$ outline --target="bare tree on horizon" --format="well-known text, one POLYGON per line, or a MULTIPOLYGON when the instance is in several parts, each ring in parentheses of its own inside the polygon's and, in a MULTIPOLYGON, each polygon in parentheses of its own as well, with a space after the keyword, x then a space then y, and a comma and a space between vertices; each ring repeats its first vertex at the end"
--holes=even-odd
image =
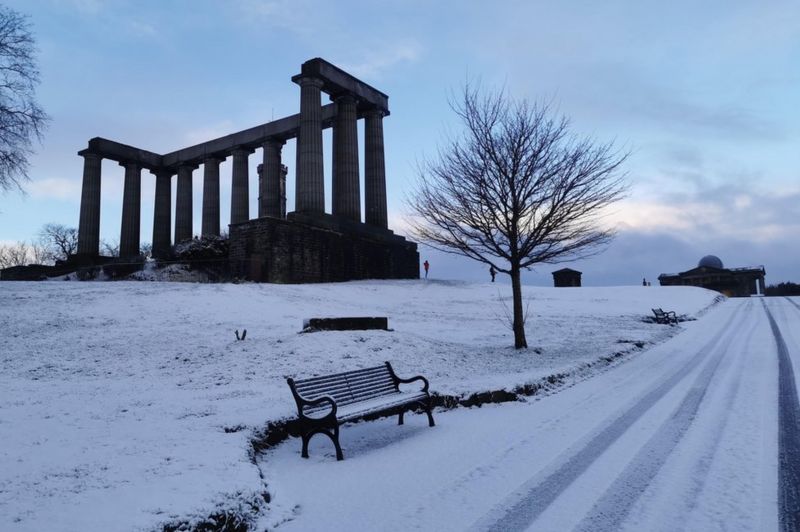
POLYGON ((621 167, 628 155, 615 150, 613 143, 599 144, 588 138, 579 138, 570 132, 569 121, 564 117, 553 117, 549 106, 511 98, 503 91, 487 92, 466 84, 458 101, 450 102, 464 127, 463 134, 446 142, 434 159, 422 161, 418 170, 419 185, 407 201, 415 216, 409 222, 416 237, 434 248, 482 262, 511 277, 513 297, 513 328, 515 348, 527 348, 521 286, 521 271, 539 263, 556 263, 595 255, 614 237, 614 230, 600 226, 599 218, 603 209, 622 198, 627 188, 621 167))
POLYGON ((55 223, 46 223, 39 232, 39 239, 41 244, 47 251, 47 258, 52 261, 61 260, 65 260, 77 252, 78 240, 78 229, 55 223))

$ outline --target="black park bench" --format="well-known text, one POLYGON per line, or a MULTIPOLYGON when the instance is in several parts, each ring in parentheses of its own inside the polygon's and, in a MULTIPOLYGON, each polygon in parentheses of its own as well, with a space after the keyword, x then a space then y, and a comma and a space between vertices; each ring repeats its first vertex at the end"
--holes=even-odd
POLYGON ((664 311, 660 308, 654 308, 656 309, 651 309, 655 316, 656 323, 668 324, 673 323, 679 323, 675 311, 664 311))
POLYGON ((425 377, 417 376, 407 379, 398 378, 389 363, 380 366, 297 380, 288 377, 287 381, 297 405, 299 418, 297 424, 302 440, 302 457, 308 458, 308 442, 316 434, 326 434, 335 445, 337 460, 342 460, 343 456, 339 441, 339 425, 374 414, 399 414, 398 424, 402 425, 405 411, 420 406, 425 410, 431 428, 435 425, 431 410, 431 399, 428 391, 429 383, 425 377), (398 385, 409 383, 420 380, 423 384, 422 390, 410 391, 401 391, 398 385))

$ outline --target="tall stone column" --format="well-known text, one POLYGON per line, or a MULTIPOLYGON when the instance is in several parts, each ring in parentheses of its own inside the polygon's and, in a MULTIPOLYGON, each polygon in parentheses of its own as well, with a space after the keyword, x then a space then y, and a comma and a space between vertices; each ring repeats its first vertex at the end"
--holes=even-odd
POLYGON ((336 98, 336 115, 333 131, 332 205, 332 214, 357 222, 361 222, 359 172, 358 149, 357 115, 356 100, 352 95, 343 95, 336 98))
POLYGON ((219 172, 219 165, 225 159, 221 158, 210 157, 204 160, 204 175, 201 234, 204 236, 220 236, 220 195, 219 172))
POLYGON ((123 196, 122 217, 120 241, 120 257, 127 258, 138 256, 140 252, 140 230, 141 208, 141 166, 135 162, 120 163, 125 169, 125 174, 123 196))
POLYGON ((366 112, 365 120, 365 222, 370 225, 386 229, 388 228, 385 166, 384 152, 383 121, 383 111, 376 109, 366 112))
POLYGON ((246 148, 237 148, 232 151, 233 159, 231 202, 230 223, 233 224, 249 221, 249 178, 248 155, 254 151, 246 148))
POLYGON ((310 214, 323 214, 325 206, 324 195, 322 130, 321 95, 322 81, 316 78, 302 77, 295 81, 301 86, 300 123, 297 142, 296 199, 295 211, 310 214))
POLYGON ((193 195, 192 173, 196 166, 183 164, 178 167, 176 195, 175 235, 174 240, 175 244, 191 239, 193 235, 193 195))
POLYGON ((267 216, 277 218, 281 218, 281 152, 284 141, 277 139, 268 139, 263 146, 262 184, 263 186, 261 198, 263 205, 263 216, 267 216))
POLYGON ((266 216, 266 202, 265 185, 263 175, 263 163, 257 164, 258 188, 258 217, 260 218, 266 216))
POLYGON ((281 166, 280 181, 280 218, 285 219, 287 214, 286 209, 287 200, 286 195, 286 182, 288 171, 288 167, 282 164, 281 166))
POLYGON ((101 168, 102 156, 92 153, 82 153, 84 164, 78 235, 78 254, 89 255, 99 255, 99 250, 100 209, 101 203, 101 168))
POLYGON ((163 258, 168 256, 171 248, 171 178, 174 172, 166 169, 151 171, 156 177, 152 246, 152 256, 155 258, 163 258))

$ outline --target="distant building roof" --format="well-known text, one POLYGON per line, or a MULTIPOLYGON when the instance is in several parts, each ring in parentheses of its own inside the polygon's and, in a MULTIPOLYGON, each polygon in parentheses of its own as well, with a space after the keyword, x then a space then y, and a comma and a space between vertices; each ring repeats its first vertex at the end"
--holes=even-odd
POLYGON ((702 257, 698 263, 698 267, 710 267, 720 269, 724 269, 723 263, 720 258, 714 255, 707 255, 702 257))
POLYGON ((562 273, 576 273, 581 274, 582 272, 573 269, 567 268, 563 268, 552 272, 553 274, 562 273))

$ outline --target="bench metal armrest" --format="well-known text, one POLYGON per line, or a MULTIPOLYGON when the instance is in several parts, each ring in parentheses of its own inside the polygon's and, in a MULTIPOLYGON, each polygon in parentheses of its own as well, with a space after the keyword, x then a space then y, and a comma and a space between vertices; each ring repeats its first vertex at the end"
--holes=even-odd
POLYGON ((312 400, 307 400, 303 398, 300 407, 300 415, 304 417, 308 417, 303 410, 307 406, 316 406, 325 403, 329 403, 331 408, 331 412, 326 415, 332 415, 335 417, 337 410, 337 405, 335 401, 332 397, 328 396, 322 396, 312 400))
POLYGON ((421 391, 428 392, 429 386, 429 381, 423 376, 419 375, 408 379, 404 379, 397 377, 396 378, 397 383, 402 384, 407 384, 416 381, 423 381, 424 385, 421 391))

